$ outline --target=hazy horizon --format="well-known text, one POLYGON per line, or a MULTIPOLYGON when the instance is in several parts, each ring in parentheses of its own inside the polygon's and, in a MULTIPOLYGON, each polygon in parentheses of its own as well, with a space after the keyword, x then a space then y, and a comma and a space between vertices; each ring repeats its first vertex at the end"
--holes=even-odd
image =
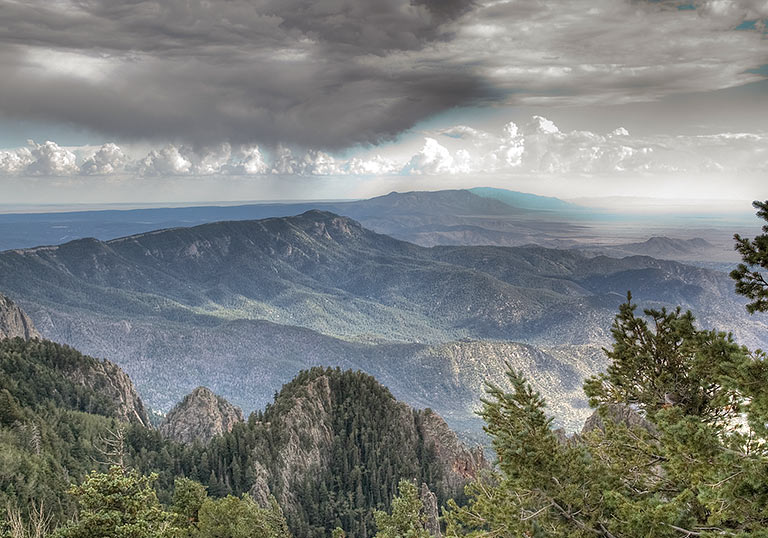
POLYGON ((767 5, 749 0, 650 1, 580 0, 566 4, 517 1, 397 1, 384 6, 375 2, 316 2, 310 10, 296 5, 270 2, 142 3, 142 10, 107 0, 91 2, 2 2, 7 23, 0 33, 0 67, 6 75, 0 88, 0 204, 208 203, 219 200, 361 199, 395 191, 455 189, 483 185, 564 198, 645 197, 679 200, 768 200, 768 130, 763 119, 768 106, 767 5))

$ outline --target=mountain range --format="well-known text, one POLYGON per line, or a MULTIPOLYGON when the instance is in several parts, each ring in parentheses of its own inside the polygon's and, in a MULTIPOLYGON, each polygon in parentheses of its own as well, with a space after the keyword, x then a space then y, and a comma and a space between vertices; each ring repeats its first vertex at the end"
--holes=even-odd
MULTIPOLYGON (((241 411, 203 386, 182 399, 157 430, 149 424, 146 410, 129 377, 117 365, 85 356, 72 348, 36 337, 25 338, 26 330, 16 330, 0 340, 0 503, 9 506, 34 502, 46 507, 47 522, 61 523, 73 515, 75 506, 66 493, 72 482, 79 483, 90 470, 102 471, 113 465, 125 466, 142 473, 156 472, 155 491, 166 504, 178 478, 199 481, 213 497, 248 494, 262 507, 278 503, 294 536, 326 537, 334 527, 342 525, 353 535, 365 538, 374 534, 373 510, 387 507, 400 479, 419 480, 424 498, 432 502, 431 518, 437 522, 437 506, 450 498, 460 498, 465 484, 489 466, 480 447, 469 449, 433 410, 416 410, 394 399, 389 391, 370 376, 357 372, 318 368, 302 371, 278 392, 268 406, 245 419, 241 411)), ((19 310, 3 297, 0 316, 19 310)))
MULTIPOLYGON (((371 230, 424 246, 445 245, 480 245, 517 246, 532 244, 554 248, 577 248, 610 247, 623 243, 641 243, 653 236, 688 239, 705 236, 714 246, 691 254, 668 249, 664 255, 679 261, 678 254, 684 255, 688 261, 735 261, 731 239, 734 232, 747 233, 742 224, 733 223, 732 215, 714 215, 634 214, 625 210, 619 201, 614 209, 585 207, 554 198, 496 188, 480 187, 466 190, 394 192, 369 199, 348 201, 279 202, 132 209, 70 210, 56 212, 43 206, 30 213, 19 207, 14 213, 0 214, 0 250, 58 244, 79 238, 92 237, 105 240, 171 227, 185 227, 220 221, 249 220, 296 215, 312 209, 324 210, 353 218, 371 230)), ((639 251, 634 254, 654 255, 650 252, 639 251)))
POLYGON ((106 240, 165 228, 190 226, 220 221, 251 220, 295 215, 314 209, 332 212, 354 218, 370 229, 416 243, 433 244, 463 237, 475 244, 521 244, 551 239, 549 231, 562 235, 578 229, 562 220, 562 207, 558 200, 508 191, 492 189, 489 194, 506 196, 498 199, 467 190, 451 190, 431 192, 394 192, 366 200, 270 203, 212 206, 18 213, 0 214, 0 250, 57 244, 76 239, 91 237, 106 240))
POLYGON ((599 348, 608 343, 611 321, 629 289, 641 306, 681 306, 692 309, 704 326, 733 329, 740 342, 752 346, 765 346, 765 321, 747 315, 726 274, 639 255, 620 259, 538 247, 447 246, 426 248, 371 231, 349 218, 314 210, 294 217, 222 222, 150 232, 107 241, 84 239, 57 246, 11 250, 0 253, 0 289, 15 298, 31 316, 44 336, 77 347, 90 355, 113 359, 131 375, 151 407, 165 411, 194 388, 204 384, 247 411, 263 407, 278 388, 300 370, 317 364, 364 370, 386 383, 396 396, 412 404, 437 409, 456 429, 477 433, 480 421, 473 415, 485 382, 503 383, 502 372, 507 361, 530 375, 568 429, 578 429, 588 412, 580 387, 582 379, 604 364, 599 348))

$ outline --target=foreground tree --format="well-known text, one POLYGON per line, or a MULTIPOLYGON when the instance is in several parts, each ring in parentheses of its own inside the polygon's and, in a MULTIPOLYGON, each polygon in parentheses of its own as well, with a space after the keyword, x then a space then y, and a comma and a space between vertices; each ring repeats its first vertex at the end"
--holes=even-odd
POLYGON ((742 537, 768 537, 768 372, 763 354, 751 354, 725 334, 698 330, 690 313, 648 310, 645 318, 636 316, 630 299, 621 309, 613 325, 614 345, 607 352, 612 363, 606 372, 588 380, 584 387, 592 405, 598 408, 603 425, 567 441, 553 433, 544 400, 521 376, 510 370, 508 375, 514 389, 510 393, 492 386, 481 410, 499 460, 498 470, 467 486, 468 504, 462 508, 451 502, 445 516, 448 536, 647 537, 737 536, 742 537))
POLYGON ((275 499, 270 497, 269 506, 265 508, 260 507, 250 496, 235 497, 231 495, 218 500, 206 499, 199 508, 197 531, 191 535, 200 538, 291 538, 282 512, 275 499))
POLYGON ((425 529, 426 517, 422 510, 423 506, 417 486, 406 480, 401 480, 398 485, 399 493, 392 501, 391 515, 381 511, 375 512, 375 519, 378 531, 374 538, 430 538, 429 532, 425 529))
POLYGON ((159 538, 172 536, 176 529, 174 525, 175 517, 161 507, 152 485, 155 475, 143 476, 134 471, 127 471, 118 466, 112 466, 107 473, 91 472, 81 485, 73 487, 70 491, 78 500, 79 508, 78 519, 59 530, 59 536, 66 538, 159 538))
POLYGON ((175 480, 174 484, 173 503, 171 507, 172 512, 178 517, 176 523, 179 528, 177 536, 182 537, 194 536, 199 527, 199 513, 201 508, 207 499, 207 495, 206 488, 201 484, 192 480, 182 477, 175 480))
MULTIPOLYGON (((737 233, 734 237, 736 243, 735 247, 741 256, 743 261, 730 275, 736 282, 736 292, 752 300, 747 306, 747 310, 751 313, 768 311, 768 224, 762 226, 763 234, 757 236, 753 239, 743 238, 737 233)), ((757 216, 768 222, 768 200, 764 202, 756 201, 752 204, 757 210, 757 216)))

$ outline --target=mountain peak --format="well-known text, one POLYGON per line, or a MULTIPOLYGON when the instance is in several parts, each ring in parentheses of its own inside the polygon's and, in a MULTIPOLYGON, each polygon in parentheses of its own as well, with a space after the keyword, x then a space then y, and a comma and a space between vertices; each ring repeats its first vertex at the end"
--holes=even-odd
POLYGON ((164 422, 160 427, 161 434, 165 437, 183 443, 191 443, 195 441, 206 443, 215 436, 231 431, 235 424, 244 420, 242 411, 222 397, 217 395, 205 387, 199 386, 184 398, 167 416, 164 422))

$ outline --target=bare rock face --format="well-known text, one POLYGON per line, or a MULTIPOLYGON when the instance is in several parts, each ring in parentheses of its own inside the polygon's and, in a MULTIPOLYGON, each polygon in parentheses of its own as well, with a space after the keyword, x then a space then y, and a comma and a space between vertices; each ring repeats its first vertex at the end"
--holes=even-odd
POLYGON ((328 376, 320 376, 306 385, 303 389, 302 394, 295 397, 292 408, 280 419, 279 429, 287 437, 287 443, 279 454, 280 464, 279 480, 282 484, 283 494, 279 500, 283 506, 293 507, 299 504, 296 495, 296 485, 300 483, 311 469, 323 468, 330 464, 331 452, 333 440, 332 413, 333 403, 328 376))
POLYGON ((260 462, 256 461, 253 465, 254 482, 250 489, 249 493, 253 500, 260 506, 264 508, 269 506, 269 499, 271 492, 268 483, 269 474, 267 470, 260 462))
POLYGON ((442 538, 437 500, 437 496, 429 488, 426 483, 422 483, 420 491, 420 499, 422 503, 422 511, 426 517, 425 528, 433 538, 442 538))
POLYGON ((423 435, 425 443, 433 445, 438 459, 442 464, 445 478, 450 488, 460 491, 466 483, 474 479, 479 472, 490 467, 484 455, 482 447, 469 448, 460 441, 456 433, 450 428, 442 417, 430 410, 421 411, 423 435))
POLYGON ((75 369, 65 374, 70 380, 107 396, 116 403, 116 418, 123 421, 139 424, 146 427, 152 428, 148 413, 129 376, 117 365, 107 360, 102 360, 92 367, 75 369))
POLYGON ((16 305, 12 300, 0 294, 0 339, 19 337, 26 339, 39 338, 41 337, 30 319, 23 310, 16 305))
POLYGON ((164 437, 183 443, 191 443, 196 441, 207 443, 215 436, 231 431, 234 425, 244 420, 243 414, 241 410, 205 387, 198 387, 181 401, 167 416, 165 421, 160 427, 160 432, 164 437))

